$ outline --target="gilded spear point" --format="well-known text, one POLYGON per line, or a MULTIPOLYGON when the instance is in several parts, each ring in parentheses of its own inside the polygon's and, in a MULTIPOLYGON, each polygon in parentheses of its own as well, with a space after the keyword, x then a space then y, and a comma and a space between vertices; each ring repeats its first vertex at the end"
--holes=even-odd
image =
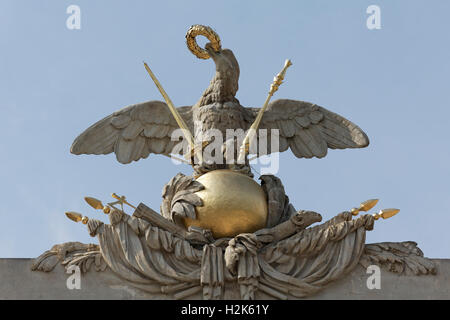
POLYGON ((95 198, 91 197, 84 197, 84 200, 93 208, 97 210, 103 210, 104 213, 107 214, 110 212, 110 208, 108 206, 104 206, 103 203, 99 200, 95 198))
POLYGON ((378 203, 379 199, 368 199, 370 200, 363 201, 358 208, 353 208, 349 211, 355 216, 358 215, 360 211, 366 212, 371 209, 378 203))
POLYGON ((390 208, 386 209, 383 209, 378 212, 380 213, 373 214, 374 219, 377 220, 381 217, 381 218, 386 219, 387 219, 397 214, 400 210, 395 208, 390 208))
POLYGON ((89 219, 87 216, 83 216, 82 214, 76 212, 70 211, 69 212, 65 212, 66 216, 71 220, 75 222, 81 222, 84 224, 88 224, 86 223, 90 220, 89 219))

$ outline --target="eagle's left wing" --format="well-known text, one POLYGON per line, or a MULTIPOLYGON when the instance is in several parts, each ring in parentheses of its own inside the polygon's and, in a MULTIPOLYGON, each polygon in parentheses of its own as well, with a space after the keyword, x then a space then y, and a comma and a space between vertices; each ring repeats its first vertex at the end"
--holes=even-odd
MULTIPOLYGON (((280 99, 270 103, 263 116, 260 124, 259 129, 268 129, 267 134, 268 141, 267 146, 268 150, 258 150, 258 156, 275 152, 282 152, 290 148, 296 157, 301 158, 310 158, 314 157, 321 158, 327 155, 328 148, 333 149, 360 148, 366 147, 369 143, 367 135, 357 126, 350 121, 324 108, 308 102, 284 99, 280 99), (270 133, 270 129, 279 129, 279 150, 271 150, 270 133)), ((248 121, 250 126, 260 109, 258 108, 246 108, 249 114, 248 121)))
MULTIPOLYGON (((76 138, 71 147, 71 153, 78 155, 83 154, 108 154, 114 152, 118 161, 123 164, 125 164, 147 158, 150 153, 170 155, 177 141, 172 140, 172 134, 178 126, 166 103, 159 101, 148 101, 126 107, 108 116, 92 125, 76 138)), ((180 115, 187 124, 192 133, 193 128, 192 113, 191 106, 177 108, 180 115)))

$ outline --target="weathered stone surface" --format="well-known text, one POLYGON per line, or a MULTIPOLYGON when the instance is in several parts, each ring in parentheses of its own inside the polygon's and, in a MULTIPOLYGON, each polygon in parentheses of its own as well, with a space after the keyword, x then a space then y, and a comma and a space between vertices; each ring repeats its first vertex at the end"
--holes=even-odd
MULTIPOLYGON (((81 290, 69 290, 66 286, 67 279, 70 275, 65 273, 64 267, 58 264, 52 273, 38 272, 29 272, 33 259, 0 259, 0 299, 173 299, 171 295, 150 294, 130 286, 124 285, 122 281, 109 270, 102 272, 89 272, 81 275, 81 290)), ((381 289, 369 290, 366 285, 367 279, 370 275, 366 273, 363 267, 357 266, 352 273, 332 283, 324 290, 307 299, 450 299, 450 259, 433 259, 437 269, 437 275, 400 275, 381 269, 381 289)), ((224 299, 239 299, 239 296, 233 296, 240 291, 231 289, 238 284, 226 283, 224 299)), ((255 299, 270 299, 272 298, 257 291, 255 299)), ((189 299, 201 299, 201 291, 189 299)))
MULTIPOLYGON (((354 298, 444 298, 448 297, 446 286, 436 288, 450 272, 448 264, 438 277, 430 278, 437 270, 435 263, 427 259, 414 241, 365 244, 366 231, 372 230, 376 219, 392 217, 399 209, 388 209, 377 214, 356 215, 373 207, 377 200, 369 207, 352 208, 318 225, 310 226, 322 220, 320 214, 310 211, 296 211, 290 203, 280 180, 273 176, 261 176, 262 188, 253 183, 248 187, 241 179, 243 173, 253 177, 249 165, 248 154, 265 155, 290 149, 297 158, 325 157, 328 149, 364 148, 370 143, 366 135, 359 127, 346 119, 317 105, 302 101, 281 99, 268 104, 270 98, 280 85, 291 62, 287 60, 283 69, 275 78, 264 106, 260 109, 243 107, 235 97, 238 87, 239 65, 231 50, 221 48, 217 34, 217 47, 207 43, 204 53, 216 63, 216 75, 198 103, 191 107, 174 108, 147 65, 146 68, 168 103, 154 101, 133 105, 116 112, 92 125, 74 141, 70 152, 77 154, 104 154, 115 153, 118 161, 124 164, 148 157, 150 153, 163 154, 184 154, 194 161, 195 155, 201 160, 198 166, 192 161, 194 173, 191 178, 178 173, 164 188, 161 214, 141 204, 136 208, 125 201, 125 197, 113 196, 117 201, 105 205, 93 198, 85 198, 91 206, 109 214, 110 224, 72 212, 65 213, 72 220, 86 224, 90 236, 97 237, 98 245, 71 242, 55 245, 31 262, 25 259, 3 259, 0 268, 0 298, 41 299, 99 298, 104 299, 231 299, 354 298), (240 141, 234 137, 223 143, 218 136, 228 136, 229 128, 244 133, 257 128, 279 130, 280 146, 276 143, 266 150, 261 146, 252 151, 249 146, 250 132, 240 141), (366 284, 368 276, 364 271, 370 265, 378 265, 383 269, 382 290, 369 290, 366 284), (183 129, 192 151, 174 150, 171 135, 178 126, 183 129), (81 270, 82 290, 70 290, 67 285, 68 276, 64 270, 81 270), (196 141, 207 155, 199 157, 193 147, 196 141), (123 203, 137 209, 131 216, 123 210, 123 203), (228 169, 226 175, 218 176, 210 170, 228 169), (226 162, 213 156, 226 153, 226 162), (217 150, 208 149, 218 141, 217 150), (236 156, 244 162, 235 163, 236 156)), ((211 40, 212 29, 198 25, 198 29, 211 40)), ((261 142, 264 134, 258 133, 256 137, 261 142)))

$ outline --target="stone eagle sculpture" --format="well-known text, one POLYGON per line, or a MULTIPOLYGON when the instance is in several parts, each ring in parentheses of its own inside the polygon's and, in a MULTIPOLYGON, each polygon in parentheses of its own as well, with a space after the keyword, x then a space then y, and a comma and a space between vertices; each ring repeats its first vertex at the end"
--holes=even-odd
MULTIPOLYGON (((372 230, 376 219, 393 217, 399 209, 384 209, 376 214, 357 215, 372 209, 379 199, 366 200, 357 208, 345 211, 318 225, 310 226, 322 221, 322 216, 314 211, 296 210, 289 200, 280 179, 272 175, 261 175, 261 186, 250 177, 248 154, 254 152, 258 156, 290 149, 297 158, 325 157, 329 149, 362 148, 370 144, 367 135, 352 122, 322 107, 307 102, 282 99, 267 103, 282 81, 290 60, 275 78, 263 108, 245 108, 235 97, 238 88, 239 65, 231 49, 221 49, 220 40, 213 30, 204 26, 194 25, 187 33, 188 48, 199 58, 215 60, 216 74, 196 105, 175 108, 146 63, 147 70, 166 101, 150 101, 126 107, 95 123, 75 139, 71 148, 73 154, 108 154, 114 152, 118 161, 124 164, 148 157, 150 153, 168 155, 176 153, 173 132, 180 127, 192 148, 189 155, 196 174, 189 176, 178 173, 163 188, 160 213, 142 203, 135 207, 126 201, 125 197, 112 194, 116 201, 103 205, 100 200, 90 197, 84 198, 90 206, 109 215, 110 224, 73 212, 66 212, 68 219, 86 224, 90 235, 97 237, 99 245, 72 242, 56 245, 33 261, 32 270, 50 272, 60 261, 65 267, 77 266, 86 273, 93 264, 97 271, 109 270, 123 282, 159 298, 248 299, 289 299, 310 296, 355 269, 358 264, 364 266, 376 263, 393 272, 418 274, 430 274, 436 271, 434 263, 426 258, 414 242, 365 244, 366 231, 372 230), (194 163, 195 143, 203 147, 212 141, 211 128, 225 136, 230 129, 248 132, 240 145, 238 160, 244 157, 245 163, 240 167, 233 162, 194 163), (248 148, 249 133, 256 129, 278 129, 279 148, 264 150, 252 150, 248 148), (211 41, 202 50, 195 42, 196 35, 206 35, 211 41), (124 203, 135 210, 130 216, 123 209, 124 203)), ((223 147, 228 151, 229 139, 223 147)), ((256 131, 258 140, 262 131, 256 131)), ((240 142, 234 137, 232 143, 240 142)))
MULTIPOLYGON (((114 152, 119 162, 125 164, 148 157, 150 153, 170 155, 176 142, 171 140, 171 135, 178 126, 166 103, 159 101, 148 101, 126 107, 104 118, 91 126, 75 139, 71 148, 72 154, 108 154, 114 152)), ((270 150, 270 143, 264 154, 286 151, 289 147, 297 158, 325 157, 329 149, 364 148, 370 143, 367 135, 357 126, 343 117, 315 104, 296 100, 280 99, 269 103, 260 124, 259 129, 279 129, 279 150, 270 150)), ((215 61, 216 72, 208 87, 195 105, 176 108, 196 139, 203 133, 203 139, 208 136, 208 129, 219 129, 225 137, 226 129, 239 129, 248 130, 255 119, 260 109, 244 107, 235 96, 238 89, 239 65, 232 51, 228 49, 215 49, 213 43, 208 43, 204 50, 207 57, 211 57, 215 61)), ((215 168, 227 168, 226 164, 215 168)))

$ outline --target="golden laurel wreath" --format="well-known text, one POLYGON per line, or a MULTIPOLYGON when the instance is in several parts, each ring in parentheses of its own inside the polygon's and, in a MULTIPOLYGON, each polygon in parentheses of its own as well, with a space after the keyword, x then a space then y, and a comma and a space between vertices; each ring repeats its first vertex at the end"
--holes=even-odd
POLYGON ((221 42, 220 38, 216 32, 211 28, 207 26, 197 25, 191 26, 186 35, 186 39, 187 45, 190 51, 196 56, 201 59, 209 59, 210 57, 209 53, 204 49, 199 46, 196 41, 196 38, 199 34, 205 37, 212 43, 212 48, 216 51, 221 51, 221 42))

